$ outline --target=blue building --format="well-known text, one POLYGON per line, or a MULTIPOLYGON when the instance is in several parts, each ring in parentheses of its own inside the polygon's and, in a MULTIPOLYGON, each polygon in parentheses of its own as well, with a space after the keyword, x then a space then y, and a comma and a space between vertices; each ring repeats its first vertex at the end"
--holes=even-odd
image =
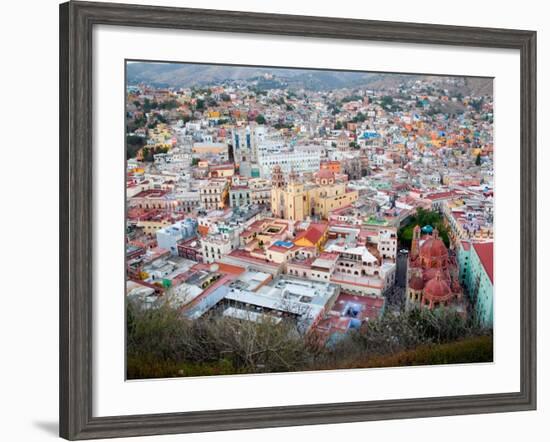
POLYGON ((475 309, 475 316, 481 326, 492 328, 493 324, 493 310, 494 306, 493 281, 493 242, 477 243, 473 243, 466 241, 461 241, 457 250, 457 256, 460 270, 459 277, 462 286, 465 287, 471 302, 475 309))
POLYGON ((156 232, 156 236, 158 245, 161 248, 169 250, 172 255, 178 255, 177 243, 183 240, 196 235, 198 224, 196 219, 192 218, 188 218, 161 229, 156 232))

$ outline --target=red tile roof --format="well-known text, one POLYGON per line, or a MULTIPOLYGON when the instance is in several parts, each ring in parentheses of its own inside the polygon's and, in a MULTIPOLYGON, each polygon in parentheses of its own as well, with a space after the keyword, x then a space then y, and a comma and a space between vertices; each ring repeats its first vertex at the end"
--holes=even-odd
POLYGON ((284 253, 294 251, 300 248, 299 246, 294 245, 290 247, 287 247, 275 245, 271 245, 268 249, 268 250, 278 252, 284 253))
POLYGON ((158 189, 146 189, 131 197, 132 198, 159 198, 165 196, 168 192, 168 190, 158 189))
POLYGON ((305 231, 297 235, 296 241, 304 238, 313 244, 317 244, 318 242, 323 236, 327 229, 327 224, 311 224, 309 228, 305 231))
POLYGON ((339 258, 340 254, 336 252, 322 252, 319 256, 319 258, 327 260, 336 260, 339 258))
POLYGON ((245 272, 246 270, 244 267, 236 266, 218 262, 215 263, 219 266, 219 270, 224 274, 239 275, 245 272))
POLYGON ((493 247, 493 242, 487 242, 485 243, 474 243, 473 246, 484 268, 492 283, 493 283, 494 262, 493 247))
POLYGON ((227 255, 235 258, 244 260, 248 262, 255 263, 260 263, 268 266, 277 267, 280 265, 275 263, 271 262, 266 259, 262 259, 251 256, 250 252, 240 249, 236 249, 231 252, 227 255))
POLYGON ((455 194, 453 191, 448 191, 446 192, 439 192, 426 195, 426 199, 432 200, 447 199, 451 197, 455 194))

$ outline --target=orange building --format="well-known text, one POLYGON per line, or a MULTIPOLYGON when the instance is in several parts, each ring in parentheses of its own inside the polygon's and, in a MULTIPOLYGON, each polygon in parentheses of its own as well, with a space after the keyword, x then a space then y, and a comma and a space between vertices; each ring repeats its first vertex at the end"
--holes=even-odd
POLYGON ((319 251, 326 241, 328 237, 328 224, 324 223, 312 223, 306 230, 298 234, 294 242, 295 245, 306 247, 316 247, 319 251))
POLYGON ((336 174, 341 173, 341 165, 340 161, 325 161, 321 163, 320 168, 323 169, 329 170, 336 174))

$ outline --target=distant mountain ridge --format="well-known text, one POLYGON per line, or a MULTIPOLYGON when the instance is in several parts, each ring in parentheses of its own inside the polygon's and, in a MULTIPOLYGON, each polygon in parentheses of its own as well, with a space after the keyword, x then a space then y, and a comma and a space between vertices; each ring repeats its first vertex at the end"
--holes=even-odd
MULTIPOLYGON (((435 78, 431 76, 412 74, 393 74, 369 72, 342 71, 284 68, 258 67, 180 63, 131 62, 127 66, 127 78, 128 84, 133 85, 143 83, 158 87, 186 88, 230 81, 252 80, 269 74, 274 76, 277 81, 281 82, 291 89, 305 89, 318 91, 347 88, 365 87, 375 89, 383 89, 397 86, 424 78, 435 78)), ((468 96, 471 92, 477 95, 492 95, 492 80, 485 78, 470 78, 465 79, 459 87, 461 93, 468 96)), ((457 86, 450 86, 451 90, 457 89, 457 86)))

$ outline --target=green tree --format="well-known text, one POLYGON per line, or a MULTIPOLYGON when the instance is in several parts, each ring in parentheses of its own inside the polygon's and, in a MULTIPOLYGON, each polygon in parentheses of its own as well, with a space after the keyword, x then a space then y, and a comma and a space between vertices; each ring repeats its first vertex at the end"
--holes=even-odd
POLYGON ((325 346, 311 335, 302 337, 291 320, 284 319, 276 324, 267 319, 257 322, 236 320, 212 313, 192 321, 182 316, 179 309, 171 307, 169 289, 156 303, 146 309, 139 300, 128 300, 126 307, 126 327, 127 375, 129 379, 244 373, 281 372, 343 368, 410 365, 434 363, 487 362, 492 361, 492 332, 479 327, 459 314, 442 308, 431 311, 427 309, 411 309, 397 314, 388 310, 382 317, 365 322, 360 329, 350 332, 334 343, 325 346))
POLYGON ((276 325, 268 320, 260 322, 240 321, 213 315, 207 316, 195 321, 188 320, 181 316, 178 310, 170 307, 169 302, 160 302, 152 308, 145 309, 139 302, 129 301, 127 305, 127 374, 129 378, 192 376, 215 374, 273 372, 301 370, 308 365, 310 354, 307 350, 305 340, 300 337, 291 321, 282 321, 276 325))
POLYGON ((173 99, 163 102, 159 105, 160 109, 162 109, 171 110, 176 108, 180 106, 179 105, 177 101, 173 99))
POLYGON ((394 101, 392 97, 390 96, 383 96, 381 100, 381 106, 385 108, 389 108, 392 106, 394 101))
POLYGON ((289 130, 293 128, 294 127, 292 123, 283 123, 279 122, 275 124, 274 123, 273 127, 278 130, 281 129, 289 129, 289 130))
POLYGON ((158 103, 155 101, 151 101, 150 99, 146 98, 144 100, 143 109, 145 113, 149 113, 150 111, 154 109, 158 109, 158 103))
POLYGON ((126 147, 127 159, 134 158, 136 157, 138 151, 144 146, 145 142, 145 138, 140 136, 132 135, 126 135, 126 147))
POLYGON ((182 120, 185 123, 191 121, 191 116, 187 114, 184 114, 180 113, 177 118, 182 120))
POLYGON ((481 98, 477 99, 475 99, 470 102, 471 107, 477 112, 480 112, 482 108, 483 104, 483 99, 481 98))
POLYGON ((266 124, 266 120, 264 116, 261 114, 259 114, 255 119, 256 123, 261 124, 266 124))
POLYGON ((429 225, 438 230, 439 236, 448 248, 450 242, 448 228, 445 224, 441 215, 436 211, 431 211, 420 208, 418 208, 415 216, 411 217, 407 225, 403 226, 398 232, 398 237, 402 245, 409 248, 412 240, 413 230, 416 225, 422 227, 429 225))
POLYGON ((353 122, 364 122, 366 119, 366 115, 360 112, 353 118, 353 122))
POLYGON ((145 126, 146 122, 146 118, 142 115, 143 116, 136 117, 133 122, 135 128, 141 128, 145 126))
POLYGON ((156 150, 153 148, 145 147, 142 149, 142 153, 143 161, 146 162, 153 162, 154 160, 154 154, 159 153, 166 153, 167 149, 160 149, 156 150))
POLYGON ((343 98, 342 98, 341 102, 344 103, 350 102, 353 101, 358 101, 362 100, 362 96, 356 95, 349 95, 351 96, 347 96, 343 98))

